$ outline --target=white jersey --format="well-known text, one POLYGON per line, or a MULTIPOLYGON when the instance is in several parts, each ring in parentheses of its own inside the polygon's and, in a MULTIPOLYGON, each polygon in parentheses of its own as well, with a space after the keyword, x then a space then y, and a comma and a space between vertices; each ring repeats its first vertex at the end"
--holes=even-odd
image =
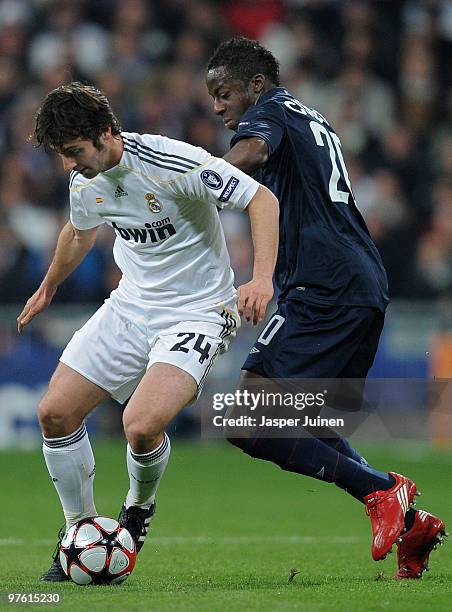
POLYGON ((191 309, 228 300, 235 295, 232 271, 217 207, 244 210, 260 186, 257 182, 222 159, 213 157, 201 148, 161 136, 123 132, 124 150, 118 165, 88 180, 75 171, 70 175, 70 220, 76 228, 84 230, 106 223, 113 227, 116 237, 113 251, 115 260, 123 275, 117 291, 123 299, 174 308, 187 307, 191 309))

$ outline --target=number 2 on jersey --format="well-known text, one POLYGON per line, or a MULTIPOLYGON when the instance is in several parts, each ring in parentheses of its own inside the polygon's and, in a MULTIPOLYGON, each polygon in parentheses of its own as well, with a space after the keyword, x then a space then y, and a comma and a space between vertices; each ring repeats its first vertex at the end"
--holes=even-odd
POLYGON ((340 141, 337 135, 328 131, 323 125, 315 121, 311 121, 309 125, 318 146, 324 146, 323 136, 327 143, 332 166, 332 170, 329 182, 329 194, 332 201, 339 203, 348 203, 349 194, 354 197, 344 160, 342 154, 340 141), (336 156, 339 161, 342 172, 342 177, 350 191, 348 192, 338 189, 338 182, 341 177, 341 173, 336 161, 336 156))

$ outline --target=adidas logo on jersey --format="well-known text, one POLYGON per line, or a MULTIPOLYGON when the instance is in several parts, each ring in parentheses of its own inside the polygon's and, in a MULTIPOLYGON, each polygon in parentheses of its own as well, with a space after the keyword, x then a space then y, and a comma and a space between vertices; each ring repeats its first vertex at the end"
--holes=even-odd
POLYGON ((259 349, 255 348, 257 347, 252 347, 250 351, 250 355, 251 354, 259 353, 260 352, 259 349))
POLYGON ((119 185, 118 185, 115 191, 115 198, 123 197, 124 196, 128 196, 128 193, 119 185))

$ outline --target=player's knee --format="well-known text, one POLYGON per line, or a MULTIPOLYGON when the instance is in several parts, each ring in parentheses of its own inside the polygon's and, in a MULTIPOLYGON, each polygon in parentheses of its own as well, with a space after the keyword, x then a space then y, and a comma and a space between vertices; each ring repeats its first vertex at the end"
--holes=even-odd
POLYGON ((146 453, 153 449, 160 440, 163 433, 163 428, 156 423, 142 423, 138 420, 134 421, 126 417, 123 419, 124 431, 128 442, 134 453, 146 453))
POLYGON ((77 429, 81 423, 76 422, 73 417, 68 419, 68 414, 63 411, 48 395, 45 395, 38 406, 38 419, 44 436, 49 437, 60 437, 68 435, 77 429))

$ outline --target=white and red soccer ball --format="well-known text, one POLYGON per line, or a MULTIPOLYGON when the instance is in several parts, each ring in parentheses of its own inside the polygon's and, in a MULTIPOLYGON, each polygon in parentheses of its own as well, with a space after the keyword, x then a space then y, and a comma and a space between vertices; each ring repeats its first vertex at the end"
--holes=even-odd
POLYGON ((64 571, 71 580, 77 584, 82 585, 118 584, 126 580, 133 571, 136 559, 136 549, 135 544, 128 530, 120 526, 118 521, 108 517, 99 516, 84 519, 69 528, 60 545, 59 558, 64 571))

